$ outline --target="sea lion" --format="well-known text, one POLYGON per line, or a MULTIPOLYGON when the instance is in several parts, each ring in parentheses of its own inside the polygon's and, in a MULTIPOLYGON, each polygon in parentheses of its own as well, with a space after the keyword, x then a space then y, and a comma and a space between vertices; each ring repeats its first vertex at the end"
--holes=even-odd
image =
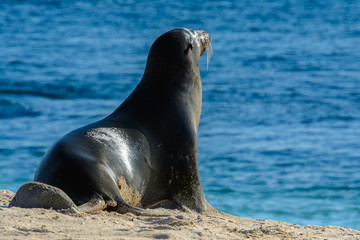
POLYGON ((211 39, 206 32, 182 28, 172 30, 160 36, 151 47, 142 79, 136 88, 122 104, 111 114, 102 120, 73 131, 61 138, 46 154, 37 169, 34 180, 60 189, 66 193, 77 206, 96 206, 92 208, 86 208, 85 212, 101 209, 114 210, 122 213, 129 212, 137 214, 145 214, 150 211, 142 208, 148 208, 164 201, 170 202, 182 209, 189 209, 200 213, 207 210, 208 204, 204 196, 198 173, 197 146, 197 132, 199 124, 202 102, 202 89, 198 64, 200 56, 204 53, 206 49, 211 49, 211 39))

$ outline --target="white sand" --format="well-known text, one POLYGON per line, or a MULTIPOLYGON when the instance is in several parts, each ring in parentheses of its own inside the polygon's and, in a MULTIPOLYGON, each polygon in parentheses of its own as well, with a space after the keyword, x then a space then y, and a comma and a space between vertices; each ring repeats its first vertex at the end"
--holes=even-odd
POLYGON ((132 214, 121 214, 103 211, 97 213, 76 215, 71 214, 67 211, 57 211, 49 209, 27 209, 15 207, 7 207, 14 193, 8 190, 0 190, 0 239, 116 239, 360 239, 360 231, 334 226, 323 227, 310 225, 306 226, 301 226, 289 223, 269 220, 255 220, 237 217, 214 211, 201 215, 196 213, 173 210, 159 209, 154 211, 168 214, 168 216, 160 217, 136 216, 132 214))

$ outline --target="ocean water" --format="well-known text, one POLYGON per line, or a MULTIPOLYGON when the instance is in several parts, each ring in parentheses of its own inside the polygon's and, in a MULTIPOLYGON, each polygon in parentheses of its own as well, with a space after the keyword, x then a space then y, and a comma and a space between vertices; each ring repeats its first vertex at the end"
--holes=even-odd
POLYGON ((194 0, 172 1, 130 1, 2 0, 0 4, 0 188, 15 191, 25 182, 32 180, 37 166, 47 149, 59 138, 71 130, 100 119, 113 111, 131 92, 141 79, 150 46, 160 34, 177 27, 203 29, 211 35, 213 43, 213 55, 207 71, 205 55, 200 61, 203 89, 203 107, 198 135, 199 170, 206 198, 217 209, 242 217, 271 219, 301 224, 336 225, 360 229, 360 1, 332 1, 318 0, 200 1, 194 0))

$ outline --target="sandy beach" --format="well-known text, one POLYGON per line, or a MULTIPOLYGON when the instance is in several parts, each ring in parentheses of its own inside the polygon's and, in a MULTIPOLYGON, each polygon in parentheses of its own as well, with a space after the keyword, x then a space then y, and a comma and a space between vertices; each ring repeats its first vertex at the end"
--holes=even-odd
POLYGON ((159 217, 139 216, 102 211, 91 214, 73 214, 66 210, 58 211, 50 209, 27 209, 7 206, 14 195, 10 190, 0 190, 0 239, 360 239, 360 231, 334 226, 327 226, 323 227, 311 225, 304 226, 283 222, 269 220, 242 218, 215 211, 211 211, 202 215, 191 212, 184 212, 177 210, 157 209, 153 211, 167 215, 159 217))

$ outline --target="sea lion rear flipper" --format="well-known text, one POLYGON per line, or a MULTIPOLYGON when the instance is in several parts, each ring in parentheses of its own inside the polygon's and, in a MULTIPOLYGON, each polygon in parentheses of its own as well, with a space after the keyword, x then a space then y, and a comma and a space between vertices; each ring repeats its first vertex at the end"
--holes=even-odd
POLYGON ((80 212, 90 213, 93 212, 103 210, 107 207, 107 204, 102 197, 98 194, 94 194, 94 196, 87 202, 83 204, 78 206, 77 209, 80 212))
POLYGON ((139 216, 168 216, 168 214, 160 213, 158 213, 152 209, 150 212, 149 210, 136 207, 133 206, 129 204, 122 200, 116 202, 118 203, 115 209, 118 212, 123 214, 124 213, 132 213, 139 216))

